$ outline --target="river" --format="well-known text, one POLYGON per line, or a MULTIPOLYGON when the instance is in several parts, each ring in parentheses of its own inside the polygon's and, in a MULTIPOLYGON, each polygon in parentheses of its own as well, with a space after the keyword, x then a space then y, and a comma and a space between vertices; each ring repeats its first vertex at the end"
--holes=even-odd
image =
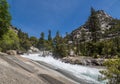
POLYGON ((103 69, 100 69, 86 66, 79 65, 75 65, 67 63, 62 62, 60 59, 56 59, 51 56, 49 56, 43 57, 38 54, 27 54, 23 55, 20 56, 27 58, 37 61, 38 61, 44 65, 45 62, 45 66, 47 63, 49 68, 49 65, 53 67, 56 71, 60 72, 65 75, 70 77, 72 79, 78 82, 82 81, 85 82, 84 84, 106 84, 106 81, 101 81, 97 79, 102 75, 98 72, 101 70, 103 69))

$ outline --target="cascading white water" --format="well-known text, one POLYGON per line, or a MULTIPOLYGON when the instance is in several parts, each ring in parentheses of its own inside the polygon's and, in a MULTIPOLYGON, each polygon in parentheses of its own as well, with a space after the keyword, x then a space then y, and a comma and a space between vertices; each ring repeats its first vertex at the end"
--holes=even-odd
POLYGON ((102 75, 98 72, 101 70, 103 69, 101 69, 93 68, 79 65, 75 65, 67 63, 65 63, 58 59, 54 59, 52 56, 48 56, 44 57, 38 55, 40 54, 28 54, 30 55, 25 54, 27 55, 22 55, 20 56, 24 57, 37 61, 41 61, 51 65, 55 67, 56 68, 57 68, 70 72, 70 74, 71 74, 77 77, 78 78, 82 79, 89 82, 90 81, 91 83, 91 81, 95 84, 105 84, 105 81, 98 81, 98 76, 102 75))

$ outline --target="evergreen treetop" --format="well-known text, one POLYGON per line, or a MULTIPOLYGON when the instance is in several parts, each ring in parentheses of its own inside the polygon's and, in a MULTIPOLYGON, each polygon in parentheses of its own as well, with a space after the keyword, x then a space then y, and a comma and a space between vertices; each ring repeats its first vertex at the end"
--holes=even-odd
POLYGON ((9 6, 6 0, 0 0, 0 37, 6 32, 8 27, 10 26, 11 16, 9 12, 9 6))
POLYGON ((48 32, 48 41, 51 41, 52 40, 51 31, 50 29, 48 32))
POLYGON ((100 37, 99 33, 100 27, 99 20, 96 12, 94 8, 91 8, 91 14, 89 20, 89 29, 91 33, 92 41, 94 42, 98 41, 98 40, 100 37))

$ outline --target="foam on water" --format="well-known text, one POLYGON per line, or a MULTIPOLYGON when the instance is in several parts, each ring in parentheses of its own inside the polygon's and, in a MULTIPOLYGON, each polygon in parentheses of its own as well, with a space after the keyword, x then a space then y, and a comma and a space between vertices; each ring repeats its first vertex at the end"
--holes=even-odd
POLYGON ((30 55, 25 54, 27 55, 22 55, 20 56, 25 57, 33 60, 40 61, 47 63, 55 67, 56 68, 57 68, 70 72, 70 74, 71 74, 81 79, 88 81, 91 81, 95 83, 93 84, 105 84, 105 81, 98 81, 98 76, 102 75, 98 72, 102 69, 93 68, 79 65, 75 65, 67 63, 65 63, 58 59, 54 59, 52 56, 48 56, 44 57, 38 55, 40 54, 28 54, 30 55))

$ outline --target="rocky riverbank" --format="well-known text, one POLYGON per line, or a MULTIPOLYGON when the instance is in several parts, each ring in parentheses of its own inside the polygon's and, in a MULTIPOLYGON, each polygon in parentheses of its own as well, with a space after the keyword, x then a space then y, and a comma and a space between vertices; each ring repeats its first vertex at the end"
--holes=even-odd
POLYGON ((24 58, 17 55, 13 56, 14 55, 8 55, 4 53, 0 53, 0 84, 76 84, 76 82, 72 80, 58 72, 47 67, 42 65, 37 62, 33 61, 29 59, 24 58))
POLYGON ((82 65, 95 66, 103 66, 104 61, 108 60, 107 59, 101 58, 95 58, 82 56, 77 56, 73 57, 70 56, 62 58, 62 61, 66 63, 77 64, 82 65))

